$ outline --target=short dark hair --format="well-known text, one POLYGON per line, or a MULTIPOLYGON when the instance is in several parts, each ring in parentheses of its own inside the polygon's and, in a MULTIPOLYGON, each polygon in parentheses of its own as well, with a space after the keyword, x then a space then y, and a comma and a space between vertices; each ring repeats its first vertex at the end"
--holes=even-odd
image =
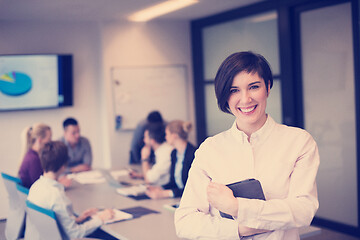
POLYGON ((78 123, 76 119, 70 117, 70 118, 65 119, 63 123, 63 126, 64 130, 67 126, 72 125, 76 125, 74 126, 78 125, 78 123))
POLYGON ((63 142, 57 141, 51 141, 48 143, 46 143, 40 152, 40 161, 44 172, 56 172, 63 166, 67 164, 69 158, 68 157, 68 150, 66 146, 63 142))
POLYGON ((165 140, 165 128, 164 124, 160 123, 149 123, 148 125, 147 123, 145 130, 147 130, 149 134, 149 138, 152 139, 153 139, 158 143, 160 144, 164 142, 165 140))
POLYGON ((159 111, 153 111, 149 113, 147 117, 147 121, 150 123, 163 123, 162 115, 161 115, 159 111))
POLYGON ((219 68, 216 75, 215 80, 215 92, 220 110, 226 113, 231 113, 229 108, 228 101, 230 95, 230 91, 233 81, 234 77, 239 73, 245 71, 248 73, 257 73, 264 81, 267 90, 269 85, 272 89, 273 79, 271 69, 269 64, 265 58, 261 55, 249 51, 247 52, 240 52, 234 53, 227 57, 223 62, 219 68))

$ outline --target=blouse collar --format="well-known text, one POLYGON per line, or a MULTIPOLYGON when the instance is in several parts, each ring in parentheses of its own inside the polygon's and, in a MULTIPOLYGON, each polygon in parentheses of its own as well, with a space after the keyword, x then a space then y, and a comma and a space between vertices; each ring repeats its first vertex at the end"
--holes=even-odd
MULTIPOLYGON (((264 139, 268 136, 275 125, 275 122, 272 117, 268 114, 267 115, 267 119, 264 125, 259 129, 251 135, 250 139, 250 143, 255 143, 260 141, 264 139)), ((242 131, 238 129, 236 123, 236 118, 230 130, 232 134, 235 138, 239 140, 243 143, 248 142, 248 136, 242 131)))

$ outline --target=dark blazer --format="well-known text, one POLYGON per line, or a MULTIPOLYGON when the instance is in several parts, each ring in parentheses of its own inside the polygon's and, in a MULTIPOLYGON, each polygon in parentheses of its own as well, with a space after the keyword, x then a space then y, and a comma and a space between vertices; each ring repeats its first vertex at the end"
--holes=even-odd
MULTIPOLYGON (((171 159, 170 178, 170 182, 165 185, 163 185, 163 188, 172 190, 174 194, 174 197, 181 197, 184 189, 179 189, 175 181, 175 175, 174 177, 175 172, 175 168, 177 160, 177 151, 178 150, 174 149, 171 154, 171 159)), ((188 173, 192 163, 194 159, 194 154, 197 148, 192 145, 192 144, 188 142, 187 145, 185 152, 182 171, 182 180, 185 187, 186 182, 188 178, 188 173)))

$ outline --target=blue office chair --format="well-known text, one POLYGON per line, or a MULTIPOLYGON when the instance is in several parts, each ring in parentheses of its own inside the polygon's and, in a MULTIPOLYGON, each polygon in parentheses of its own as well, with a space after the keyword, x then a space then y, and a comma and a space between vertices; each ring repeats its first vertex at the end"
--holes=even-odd
MULTIPOLYGON (((25 235, 24 240, 31 240, 35 239, 40 240, 49 240, 47 239, 56 240, 70 240, 66 233, 62 230, 62 228, 57 220, 55 212, 51 210, 43 208, 33 203, 26 199, 25 205, 26 203, 26 222, 25 235)), ((71 240, 99 240, 92 238, 77 238, 71 240)))
POLYGON ((55 212, 51 210, 43 208, 33 203, 26 199, 26 219, 25 240, 37 239, 40 240, 46 240, 50 239, 55 240, 65 240, 69 239, 67 236, 62 234, 57 221, 56 218, 55 212))
POLYGON ((2 172, 1 175, 8 193, 9 207, 9 215, 8 213, 5 229, 5 235, 7 240, 13 240, 18 239, 22 237, 24 233, 24 218, 25 214, 24 209, 19 206, 21 204, 20 201, 17 189, 17 184, 21 184, 21 179, 17 178, 2 172))

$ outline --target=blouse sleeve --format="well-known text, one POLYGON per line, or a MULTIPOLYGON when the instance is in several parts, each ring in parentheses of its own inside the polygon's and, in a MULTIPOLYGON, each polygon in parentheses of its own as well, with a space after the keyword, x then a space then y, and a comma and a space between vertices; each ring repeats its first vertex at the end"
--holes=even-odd
POLYGON ((175 211, 175 225, 177 234, 179 238, 200 239, 239 239, 238 230, 238 224, 236 221, 211 215, 209 203, 207 199, 206 189, 210 181, 210 179, 205 171, 198 162, 201 157, 201 153, 198 151, 195 155, 195 159, 189 172, 189 176, 181 201, 179 208, 175 211))
POLYGON ((317 145, 309 134, 298 157, 290 177, 289 189, 287 197, 284 199, 273 199, 265 201, 252 199, 238 198, 238 216, 237 221, 245 226, 258 229, 278 230, 311 225, 310 224, 319 206, 317 195, 316 176, 320 162, 317 145))
POLYGON ((64 230, 71 239, 76 238, 82 238, 90 234, 96 230, 96 229, 102 225, 102 221, 99 217, 95 216, 89 220, 81 224, 76 223, 76 218, 74 214, 72 209, 72 205, 69 199, 65 195, 61 195, 56 197, 53 211, 54 210, 56 213, 56 215, 60 222, 64 230))

